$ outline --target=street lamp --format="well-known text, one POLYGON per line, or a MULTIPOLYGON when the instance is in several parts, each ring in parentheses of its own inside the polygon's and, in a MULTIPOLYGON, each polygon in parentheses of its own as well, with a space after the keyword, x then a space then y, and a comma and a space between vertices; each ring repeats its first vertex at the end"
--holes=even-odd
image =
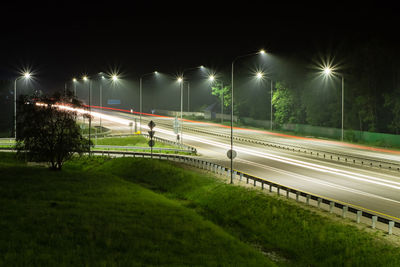
POLYGON ((32 76, 30 72, 26 72, 21 76, 17 77, 14 81, 14 131, 15 141, 17 137, 17 113, 16 109, 17 99, 17 81, 23 78, 24 79, 29 80, 31 77, 32 76))
POLYGON ((239 59, 259 54, 264 55, 266 52, 264 50, 260 50, 260 51, 236 57, 232 62, 231 65, 231 127, 230 125, 231 130, 230 159, 231 170, 230 173, 230 182, 232 185, 233 181, 233 158, 234 154, 233 149, 233 116, 234 110, 233 106, 234 102, 234 63, 239 59))
POLYGON ((323 74, 327 77, 329 77, 337 75, 341 77, 342 96, 341 111, 341 141, 343 141, 344 137, 344 76, 341 74, 339 74, 333 70, 335 69, 329 66, 325 66, 322 70, 323 74))
MULTIPOLYGON (((273 128, 273 107, 272 103, 273 95, 273 80, 269 78, 270 82, 271 95, 270 100, 270 128, 271 132, 273 128)), ((260 71, 256 73, 256 78, 260 80, 264 78, 264 73, 260 71)), ((262 52, 259 53, 263 54, 262 52)))
MULTIPOLYGON (((182 125, 183 123, 183 119, 182 121, 183 115, 183 92, 184 74, 185 72, 191 70, 199 69, 204 69, 206 68, 202 65, 194 67, 190 68, 188 68, 183 70, 180 77, 177 78, 178 83, 180 83, 181 95, 181 110, 180 115, 181 119, 181 123, 182 125)), ((190 100, 190 86, 188 81, 188 111, 191 111, 189 110, 190 100)), ((180 140, 181 140, 182 143, 182 132, 183 128, 181 124, 180 131, 181 130, 180 140)))
POLYGON ((91 154, 91 148, 90 144, 91 140, 91 81, 87 76, 83 76, 83 78, 82 78, 84 82, 88 81, 89 89, 89 101, 88 99, 89 105, 89 157, 91 154))
MULTIPOLYGON (((223 90, 224 88, 222 80, 221 82, 221 96, 220 94, 221 100, 220 99, 221 103, 221 125, 223 122, 223 107, 224 103, 223 98, 223 90)), ((211 74, 208 79, 212 84, 216 79, 214 75, 212 74, 211 74)))
POLYGON ((154 72, 144 74, 140 77, 139 82, 140 80, 140 91, 139 89, 140 97, 139 95, 140 101, 140 112, 139 116, 140 116, 139 120, 140 128, 140 134, 142 131, 141 132, 142 128, 142 126, 141 128, 142 122, 142 83, 143 77, 154 74, 158 74, 158 72, 156 71, 152 71, 154 72))
POLYGON ((77 79, 75 78, 72 79, 74 86, 74 95, 76 98, 76 89, 77 79))

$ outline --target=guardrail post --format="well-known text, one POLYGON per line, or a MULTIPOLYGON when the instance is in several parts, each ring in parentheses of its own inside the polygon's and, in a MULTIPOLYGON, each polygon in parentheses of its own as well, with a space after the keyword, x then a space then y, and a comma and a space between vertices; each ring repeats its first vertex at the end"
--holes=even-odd
POLYGON ((286 189, 286 198, 289 199, 289 193, 290 193, 289 189, 286 189))
POLYGON ((359 223, 360 223, 361 218, 362 214, 362 211, 358 210, 357 213, 356 222, 359 223))
POLYGON ((332 213, 333 212, 334 202, 332 201, 331 200, 330 205, 329 212, 332 213))
POLYGON ((391 235, 392 235, 392 230, 394 225, 394 221, 389 221, 388 226, 388 234, 391 235))
POLYGON ((279 197, 280 195, 280 187, 278 185, 277 189, 277 193, 279 197))
POLYGON ((272 184, 269 184, 269 192, 272 192, 272 184))
POLYGON ((342 211, 342 217, 345 218, 346 218, 346 214, 348 209, 348 206, 343 206, 342 211))
POLYGON ((307 205, 309 205, 310 195, 308 194, 307 193, 306 200, 307 205))
POLYGON ((261 185, 261 189, 264 190, 264 182, 262 180, 261 185))
POLYGON ((243 178, 243 173, 240 173, 240 182, 243 178))
POLYGON ((373 217, 372 215, 372 226, 371 224, 372 229, 375 229, 376 225, 377 219, 378 216, 374 215, 373 217))
POLYGON ((296 191, 296 201, 299 202, 299 193, 300 192, 296 191))
POLYGON ((319 209, 322 201, 322 199, 320 198, 318 198, 318 207, 319 209))
POLYGON ((256 179, 253 179, 254 184, 254 188, 256 185, 256 179))

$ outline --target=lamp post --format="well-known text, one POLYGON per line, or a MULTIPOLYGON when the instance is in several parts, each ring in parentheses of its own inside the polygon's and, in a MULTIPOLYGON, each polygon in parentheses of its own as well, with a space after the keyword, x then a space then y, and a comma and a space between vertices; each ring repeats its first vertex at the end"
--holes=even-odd
MULTIPOLYGON (((181 109, 180 113, 181 123, 182 124, 183 124, 183 119, 182 121, 183 115, 183 92, 184 74, 185 72, 191 70, 197 69, 199 68, 204 69, 204 66, 202 65, 200 66, 184 69, 181 75, 177 80, 180 84, 181 97, 181 109)), ((189 110, 189 104, 190 100, 189 96, 190 92, 189 93, 190 88, 188 83, 188 112, 189 110)), ((180 130, 181 130, 180 139, 182 143, 183 126, 181 125, 180 130)))
POLYGON ((233 106, 234 102, 234 63, 239 59, 246 57, 252 56, 258 54, 265 54, 265 50, 260 50, 260 51, 236 57, 232 62, 231 65, 231 124, 230 126, 231 130, 230 151, 231 149, 230 164, 231 169, 230 174, 230 183, 233 184, 233 136, 233 120, 234 110, 233 106))
MULTIPOLYGON (((272 103, 273 95, 273 81, 274 80, 270 79, 270 88, 271 92, 270 105, 270 128, 271 132, 273 128, 273 107, 272 103)), ((256 75, 257 79, 263 79, 264 75, 264 73, 262 72, 257 72, 256 75)))
POLYGON ((141 76, 139 80, 140 84, 139 92, 140 96, 139 94, 140 102, 140 111, 139 118, 140 130, 140 134, 142 131, 142 126, 141 128, 142 122, 142 101, 143 103, 142 98, 142 81, 144 77, 150 75, 159 73, 156 71, 152 71, 154 72, 144 74, 141 76))
POLYGON ((91 154, 91 148, 90 144, 91 140, 91 81, 87 76, 83 76, 83 78, 82 78, 84 82, 88 81, 89 88, 89 95, 88 99, 89 105, 89 157, 91 154))
MULTIPOLYGON (((99 80, 100 84, 99 85, 99 91, 100 95, 99 98, 100 106, 100 110, 102 111, 103 100, 102 99, 102 83, 105 78, 104 74, 102 73, 104 72, 100 72, 99 75, 100 79, 99 80)), ((101 117, 102 112, 101 111, 100 113, 99 120, 100 130, 101 132, 102 126, 102 115, 101 117)))
MULTIPOLYGON (((224 103, 223 98, 223 92, 224 86, 222 80, 221 82, 221 93, 220 97, 221 105, 221 125, 223 122, 223 107, 224 103)), ((210 75, 208 79, 212 84, 215 80, 215 76, 214 75, 210 75)))
POLYGON ((332 76, 337 75, 341 77, 341 91, 342 96, 341 103, 341 141, 345 140, 344 139, 344 76, 335 72, 334 73, 334 69, 328 66, 327 66, 323 68, 323 73, 324 75, 329 77, 332 76))
POLYGON ((72 79, 74 86, 74 97, 76 97, 76 89, 77 79, 75 78, 72 79))
POLYGON ((31 78, 31 74, 30 72, 26 72, 21 76, 17 77, 14 81, 14 136, 16 141, 17 135, 17 112, 16 108, 17 100, 17 81, 23 78, 25 79, 29 79, 31 78))
MULTIPOLYGON (((177 80, 180 85, 180 103, 181 101, 180 106, 181 106, 180 111, 180 115, 181 123, 182 124, 183 120, 182 122, 183 115, 182 117, 183 113, 183 75, 182 77, 178 77, 178 79, 177 80)), ((180 136, 179 140, 181 141, 182 144, 182 126, 181 124, 180 126, 180 136)))

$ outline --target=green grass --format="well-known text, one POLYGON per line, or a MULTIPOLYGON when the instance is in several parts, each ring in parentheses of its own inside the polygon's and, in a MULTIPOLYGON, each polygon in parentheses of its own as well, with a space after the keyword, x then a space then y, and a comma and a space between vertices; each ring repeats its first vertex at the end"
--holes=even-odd
POLYGON ((68 163, 61 173, 38 167, 27 167, 24 162, 16 161, 12 153, 0 153, 0 266, 196 266, 273 266, 274 264, 263 256, 259 251, 229 234, 222 228, 211 222, 192 209, 187 207, 180 202, 107 172, 102 171, 109 161, 103 158, 96 158, 92 160, 85 158, 68 163))
POLYGON ((263 255, 278 255, 282 260, 275 263, 280 266, 400 266, 400 248, 386 241, 379 234, 372 234, 349 225, 301 208, 295 203, 248 188, 226 184, 220 179, 182 168, 176 163, 145 159, 123 158, 109 159, 97 157, 75 159, 67 163, 62 172, 53 172, 43 168, 26 167, 22 161, 16 161, 11 153, 0 153, 0 266, 40 266, 47 265, 100 266, 160 265, 177 266, 267 266, 275 264, 263 255))
POLYGON ((127 137, 116 137, 98 138, 97 140, 97 144, 100 145, 107 145, 126 146, 148 146, 148 141, 145 137, 141 136, 131 136, 127 137))
POLYGON ((153 190, 161 191, 170 198, 185 201, 187 206, 193 208, 200 214, 226 230, 235 237, 248 243, 256 245, 266 252, 275 252, 290 261, 281 265, 304 266, 400 266, 400 248, 394 246, 376 235, 371 234, 350 225, 334 221, 308 210, 299 208, 296 204, 264 194, 259 191, 236 186, 231 186, 217 181, 213 178, 180 169, 165 162, 153 162, 139 159, 135 160, 126 158, 108 162, 99 168, 103 171, 112 172, 130 181, 142 184, 153 190))
MULTIPOLYGON (((98 138, 97 141, 97 145, 106 145, 125 146, 149 147, 148 146, 148 141, 150 140, 142 136, 130 136, 128 137, 118 137, 98 138)), ((155 141, 155 147, 173 148, 177 148, 174 146, 155 141)))
MULTIPOLYGON (((118 137, 98 138, 97 141, 97 145, 103 145, 124 146, 148 147, 148 143, 149 139, 142 136, 130 136, 128 137, 118 137)), ((174 154, 178 154, 189 155, 192 153, 184 152, 179 152, 171 150, 172 151, 164 150, 157 150, 157 148, 172 148, 181 150, 182 148, 175 146, 163 143, 156 141, 153 149, 153 153, 174 154)), ((127 151, 146 152, 150 152, 150 150, 131 149, 117 148, 111 148, 111 150, 118 151, 127 151)), ((99 147, 98 147, 93 150, 109 150, 99 147)), ((96 143, 96 141, 92 142, 96 143)))

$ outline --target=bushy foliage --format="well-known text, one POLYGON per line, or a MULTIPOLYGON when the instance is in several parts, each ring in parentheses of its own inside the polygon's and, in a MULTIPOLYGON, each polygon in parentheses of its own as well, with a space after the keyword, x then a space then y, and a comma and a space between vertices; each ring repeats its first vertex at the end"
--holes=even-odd
POLYGON ((61 170, 63 163, 72 157, 74 153, 80 154, 89 151, 90 145, 89 141, 82 136, 80 129, 76 122, 77 115, 76 111, 61 109, 55 104, 60 103, 68 104, 73 107, 80 107, 80 102, 73 98, 61 97, 59 94, 52 97, 42 97, 33 99, 25 96, 19 97, 17 120, 17 139, 16 147, 18 154, 26 156, 28 160, 42 162, 49 162, 52 169, 61 170))

